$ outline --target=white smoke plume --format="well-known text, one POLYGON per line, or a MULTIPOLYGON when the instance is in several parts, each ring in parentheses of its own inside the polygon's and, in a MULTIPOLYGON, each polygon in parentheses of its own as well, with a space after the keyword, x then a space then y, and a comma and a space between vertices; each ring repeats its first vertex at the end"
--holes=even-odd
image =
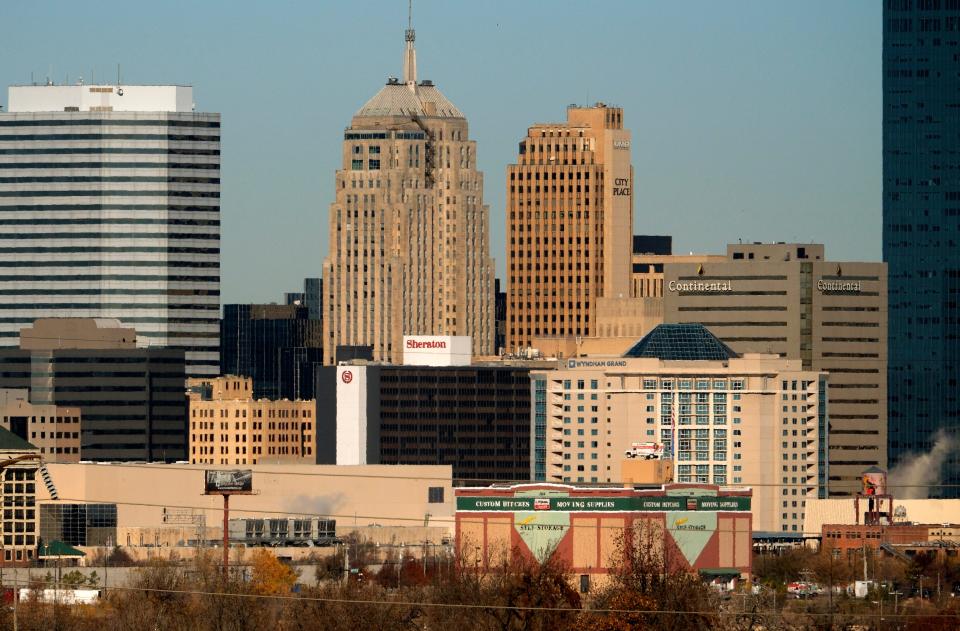
POLYGON ((900 463, 889 472, 889 486, 893 495, 900 499, 926 499, 930 494, 930 490, 941 483, 941 470, 943 464, 949 456, 960 448, 956 437, 951 436, 941 429, 935 436, 933 448, 929 452, 908 454, 900 463))

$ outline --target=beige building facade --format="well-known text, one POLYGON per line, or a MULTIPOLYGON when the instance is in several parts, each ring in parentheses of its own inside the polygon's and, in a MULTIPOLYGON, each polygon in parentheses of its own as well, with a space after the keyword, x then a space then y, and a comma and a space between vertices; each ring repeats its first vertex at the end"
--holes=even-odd
POLYGON ((827 261, 822 244, 729 244, 725 262, 667 263, 664 267, 664 320, 669 323, 701 322, 722 341, 739 353, 771 353, 800 361, 804 371, 829 372, 830 440, 830 494, 844 495, 859 491, 861 473, 871 466, 887 467, 887 272, 885 263, 827 261))
POLYGON ((27 440, 38 448, 44 462, 79 462, 81 458, 81 412, 80 408, 51 405, 32 404, 29 400, 29 389, 0 389, 0 426, 27 440))
POLYGON ((2 513, 2 542, 0 558, 4 564, 20 565, 29 563, 34 560, 38 542, 37 498, 43 495, 43 485, 39 475, 41 460, 39 450, 33 445, 5 429, 0 427, 0 460, 5 463, 0 472, 2 483, 0 490, 4 509, 2 513))
MULTIPOLYGON (((411 528, 422 536, 424 527, 441 528, 452 535, 454 504, 452 486, 452 471, 450 465, 418 466, 371 465, 356 466, 291 464, 275 465, 257 464, 244 467, 252 470, 254 495, 235 496, 230 503, 230 518, 257 518, 309 516, 336 519, 338 534, 360 529, 369 532, 379 529, 397 534, 395 527, 411 528)), ((164 465, 117 463, 113 464, 52 464, 48 466, 52 483, 64 503, 117 504, 117 527, 124 533, 116 540, 119 545, 139 545, 137 529, 154 529, 156 534, 145 532, 144 545, 164 530, 176 531, 181 540, 196 538, 195 531, 214 538, 222 536, 223 497, 204 494, 204 470, 231 468, 176 464, 164 465)), ((42 484, 37 484, 37 502, 56 503, 42 484)), ((177 542, 167 539, 169 546, 177 542)))
POLYGON ((356 113, 344 134, 341 169, 336 172, 336 198, 330 207, 330 252, 324 262, 324 359, 327 364, 335 363, 337 346, 373 346, 373 360, 401 363, 404 335, 472 336, 474 355, 491 355, 494 351, 494 266, 489 254, 489 208, 483 202, 483 174, 477 170, 477 143, 470 139, 466 117, 428 80, 418 81, 412 28, 407 33, 403 80, 392 79, 356 113))
POLYGON ((545 482, 598 483, 620 482, 637 477, 625 454, 634 442, 653 442, 663 444, 665 454, 674 456, 674 481, 754 487, 754 529, 764 531, 802 531, 806 500, 825 496, 827 488, 826 445, 827 412, 823 397, 828 377, 822 372, 803 370, 800 361, 758 354, 717 360, 666 360, 655 357, 570 359, 566 368, 534 373, 532 379, 545 379, 545 482))
POLYGON ((507 167, 507 205, 508 271, 506 345, 508 353, 532 346, 536 336, 574 337, 595 335, 596 301, 601 298, 629 298, 633 213, 633 173, 631 163, 631 134, 623 125, 623 109, 599 103, 587 107, 569 106, 565 123, 534 124, 520 143, 518 162, 507 167))
POLYGON ((726 256, 719 254, 693 254, 683 255, 634 252, 632 256, 631 269, 632 296, 636 298, 657 298, 662 300, 664 293, 664 266, 668 264, 697 264, 717 262, 723 262, 727 260, 726 256))
POLYGON ((191 464, 238 465, 296 463, 315 463, 316 402, 312 400, 280 400, 252 399, 252 379, 248 377, 226 376, 212 379, 196 378, 188 380, 189 400, 189 456, 191 464))

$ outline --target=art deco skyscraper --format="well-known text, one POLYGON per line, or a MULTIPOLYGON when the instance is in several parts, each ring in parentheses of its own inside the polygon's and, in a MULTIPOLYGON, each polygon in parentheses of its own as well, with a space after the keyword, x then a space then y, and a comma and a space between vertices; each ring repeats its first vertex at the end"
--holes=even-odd
POLYGON ((483 178, 476 165, 476 142, 469 140, 467 119, 428 79, 418 82, 413 29, 407 28, 402 82, 393 78, 355 114, 343 137, 342 168, 336 172, 336 199, 330 207, 330 252, 323 266, 324 314, 324 360, 329 364, 335 362, 337 346, 372 345, 374 360, 401 362, 403 335, 472 335, 474 355, 491 354, 494 332, 493 260, 489 257, 489 208, 483 204, 483 178))
POLYGON ((572 337, 594 335, 597 300, 631 297, 632 221, 632 170, 630 158, 630 132, 624 129, 622 109, 599 103, 591 107, 569 106, 565 123, 534 124, 520 144, 518 163, 508 166, 507 220, 508 244, 507 349, 509 353, 533 345, 536 337, 572 337))
POLYGON ((190 86, 104 85, 17 85, 9 88, 9 109, 0 116, 0 347, 17 347, 20 331, 41 317, 115 318, 136 330, 138 345, 184 349, 188 375, 215 375, 219 373, 220 247, 220 114, 195 112, 190 86))

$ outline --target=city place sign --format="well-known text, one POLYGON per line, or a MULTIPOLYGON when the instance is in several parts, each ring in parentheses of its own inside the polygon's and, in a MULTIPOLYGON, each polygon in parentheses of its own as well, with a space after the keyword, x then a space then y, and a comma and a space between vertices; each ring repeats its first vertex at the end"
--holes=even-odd
POLYGON ((668 291, 685 292, 709 292, 716 293, 732 291, 732 281, 709 282, 697 281, 689 282, 669 281, 668 286, 668 291))
POLYGON ((628 178, 614 178, 613 196, 629 196, 631 193, 630 183, 628 178))

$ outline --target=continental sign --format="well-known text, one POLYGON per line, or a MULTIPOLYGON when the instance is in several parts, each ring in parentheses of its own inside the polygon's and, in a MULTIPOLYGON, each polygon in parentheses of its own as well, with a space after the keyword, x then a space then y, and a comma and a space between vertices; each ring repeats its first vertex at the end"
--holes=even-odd
POLYGON ((739 496, 733 497, 630 497, 588 498, 551 497, 547 498, 519 497, 461 496, 456 498, 457 510, 483 512, 512 511, 611 512, 701 511, 751 511, 751 498, 739 496))

